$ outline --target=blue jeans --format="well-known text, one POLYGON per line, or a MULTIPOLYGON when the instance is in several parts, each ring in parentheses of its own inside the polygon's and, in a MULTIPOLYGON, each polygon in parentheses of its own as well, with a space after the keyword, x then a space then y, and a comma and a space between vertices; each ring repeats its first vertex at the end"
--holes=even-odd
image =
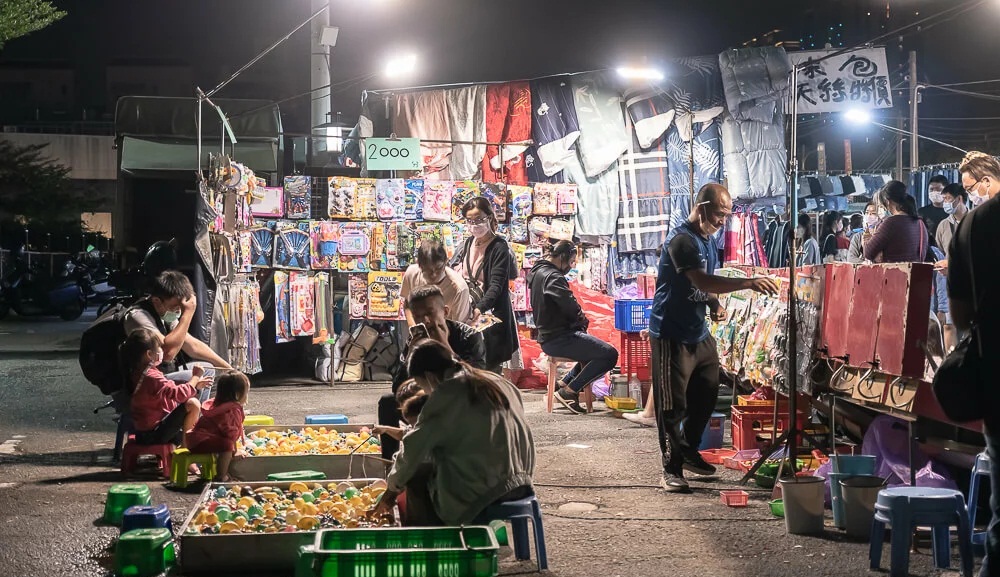
MULTIPOLYGON (((164 375, 168 379, 180 384, 188 382, 193 378, 193 366, 200 366, 207 369, 213 368, 213 364, 209 362, 196 361, 186 363, 186 370, 180 370, 164 375)), ((198 392, 198 398, 199 402, 203 403, 211 398, 214 387, 214 383, 213 386, 204 388, 198 392)))
POLYGON ((577 362, 573 369, 563 378, 563 383, 577 393, 615 367, 619 356, 618 351, 611 345, 584 332, 577 331, 552 338, 541 344, 542 351, 550 357, 557 357, 569 359, 577 362))
MULTIPOLYGON (((979 575, 983 577, 1000 577, 1000 430, 995 426, 984 425, 984 430, 987 448, 987 453, 991 461, 990 485, 991 489, 990 501, 991 519, 988 526, 985 545, 986 553, 979 575)), ((974 502, 969 506, 977 506, 974 502)))

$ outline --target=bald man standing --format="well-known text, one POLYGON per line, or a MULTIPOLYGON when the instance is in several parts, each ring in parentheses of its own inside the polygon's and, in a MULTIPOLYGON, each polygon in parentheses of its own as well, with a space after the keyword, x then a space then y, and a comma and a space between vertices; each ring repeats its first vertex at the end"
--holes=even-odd
POLYGON ((777 293, 777 285, 768 278, 735 279, 713 275, 719 263, 719 251, 714 236, 724 225, 732 210, 732 200, 726 188, 718 184, 707 184, 699 190, 694 209, 685 223, 671 231, 661 253, 649 329, 655 409, 663 469, 662 487, 669 492, 689 492, 690 488, 683 475, 684 470, 701 475, 715 474, 715 467, 705 462, 697 450, 715 405, 719 387, 719 360, 714 339, 710 335, 706 321, 709 310, 714 321, 724 320, 726 314, 716 295, 746 289, 769 294, 777 293))

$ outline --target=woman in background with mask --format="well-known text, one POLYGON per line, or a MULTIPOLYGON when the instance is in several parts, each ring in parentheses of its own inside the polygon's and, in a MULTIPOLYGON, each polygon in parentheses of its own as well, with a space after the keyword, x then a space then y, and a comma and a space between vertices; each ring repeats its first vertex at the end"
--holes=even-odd
POLYGON ((918 215, 914 198, 907 193, 906 185, 899 181, 890 181, 879 192, 877 196, 878 202, 888 214, 883 213, 884 219, 870 239, 864 242, 864 255, 867 260, 886 263, 924 262, 927 258, 929 242, 927 229, 923 221, 918 215))
POLYGON ((509 288, 510 272, 514 268, 510 249, 506 241, 496 235, 498 224, 490 201, 484 197, 475 197, 466 202, 462 208, 462 215, 466 222, 471 237, 467 239, 453 261, 456 266, 461 266, 470 291, 473 309, 473 324, 483 312, 491 311, 501 322, 483 331, 486 348, 486 368, 497 374, 501 373, 502 365, 511 360, 519 349, 516 322, 511 301, 509 288))
POLYGON ((795 231, 795 237, 799 247, 796 260, 796 266, 803 266, 818 265, 822 264, 819 244, 813 236, 811 219, 808 214, 803 213, 798 216, 798 225, 795 231))
POLYGON ((823 224, 820 238, 824 239, 821 251, 821 256, 824 262, 833 262, 846 260, 846 249, 842 256, 840 252, 838 237, 843 231, 844 227, 842 216, 838 211, 828 211, 823 216, 823 224))
POLYGON ((855 264, 859 264, 865 262, 863 244, 870 239, 881 220, 878 211, 877 205, 873 202, 869 202, 865 207, 863 218, 863 222, 861 230, 853 234, 850 240, 850 246, 848 254, 848 262, 855 264))

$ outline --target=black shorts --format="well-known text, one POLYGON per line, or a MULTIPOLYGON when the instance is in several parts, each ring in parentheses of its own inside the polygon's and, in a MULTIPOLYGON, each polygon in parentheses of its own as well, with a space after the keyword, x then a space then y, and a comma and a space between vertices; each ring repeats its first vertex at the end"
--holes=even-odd
POLYGON ((147 431, 135 431, 135 442, 141 445, 154 445, 171 443, 175 445, 180 445, 183 438, 183 426, 187 413, 186 405, 183 402, 172 411, 151 430, 147 431))

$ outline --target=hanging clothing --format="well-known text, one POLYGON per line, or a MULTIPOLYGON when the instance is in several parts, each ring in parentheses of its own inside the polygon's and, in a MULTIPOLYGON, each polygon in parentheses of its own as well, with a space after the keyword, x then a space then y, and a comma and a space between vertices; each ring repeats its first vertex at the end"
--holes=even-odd
POLYGON ((756 213, 739 211, 734 213, 727 223, 725 230, 724 262, 760 267, 768 265, 763 244, 758 232, 760 216, 756 213))
POLYGON ((576 209, 576 236, 610 236, 616 232, 619 213, 619 192, 620 188, 618 164, 614 163, 603 173, 593 178, 588 177, 579 156, 574 154, 566 169, 567 182, 577 184, 576 209))
POLYGON ((589 73, 571 76, 569 81, 573 92, 575 109, 580 128, 580 136, 576 146, 587 178, 597 177, 617 163, 619 158, 628 149, 629 139, 621 104, 621 97, 607 73, 589 73))
POLYGON ((776 104, 782 102, 787 96, 792 64, 783 47, 755 47, 753 48, 731 49, 719 54, 718 58, 721 76, 727 107, 730 115, 737 120, 749 120, 771 123, 776 104))
MULTIPOLYGON (((487 85, 486 102, 486 125, 487 141, 493 143, 504 143, 525 142, 530 140, 532 119, 530 88, 528 82, 513 82, 487 85)), ((482 161, 482 179, 489 182, 504 182, 508 184, 527 185, 528 181, 524 154, 527 149, 527 144, 504 144, 502 154, 499 145, 489 145, 482 161)))
POLYGON ((791 226, 789 221, 785 221, 775 220, 769 225, 764 239, 767 262, 767 266, 771 268, 783 268, 788 266, 789 242, 789 238, 791 226))
POLYGON ((565 170, 556 173, 550 176, 545 174, 543 170, 541 160, 539 159, 536 146, 532 143, 524 153, 524 157, 528 182, 533 183, 563 183, 566 181, 565 170))
POLYGON ((784 116, 783 111, 777 109, 769 123, 752 120, 738 120, 728 114, 723 117, 721 130, 722 134, 725 168, 730 192, 733 198, 756 198, 786 195, 786 173, 787 163, 785 143, 784 116))
POLYGON ((448 106, 444 90, 431 90, 418 92, 398 94, 393 119, 393 132, 400 137, 412 137, 421 139, 420 147, 423 165, 423 173, 425 177, 439 173, 449 165, 453 148, 448 106), (432 140, 445 142, 427 142, 432 140))
POLYGON ((580 129, 574 102, 574 96, 567 77, 548 77, 530 82, 532 114, 532 135, 543 172, 547 175, 552 175, 562 171, 575 155, 575 144, 580 135, 580 129))
POLYGON ((860 194, 867 195, 868 191, 863 178, 860 176, 851 175, 851 179, 854 185, 855 194, 860 194))
POLYGON ((671 210, 667 154, 665 138, 658 139, 651 148, 641 148, 637 134, 633 132, 629 150, 622 157, 619 166, 621 208, 617 231, 617 252, 624 253, 655 249, 662 245, 670 228, 670 218, 671 210))
POLYGON ((480 84, 471 86, 445 90, 445 94, 451 138, 454 142, 476 142, 482 144, 452 144, 452 152, 449 166, 441 177, 453 180, 477 180, 481 172, 481 161, 486 152, 486 85, 480 84))
POLYGON ((690 139, 684 140, 677 126, 667 132, 667 145, 668 167, 670 179, 670 191, 672 195, 697 193, 704 184, 722 182, 721 143, 718 123, 712 122, 697 127, 699 131, 692 144, 690 139), (691 151, 693 145, 694 152, 694 189, 691 191, 691 151))
POLYGON ((841 188, 845 195, 850 195, 855 193, 856 191, 853 177, 849 176, 840 176, 839 178, 841 182, 841 188))

